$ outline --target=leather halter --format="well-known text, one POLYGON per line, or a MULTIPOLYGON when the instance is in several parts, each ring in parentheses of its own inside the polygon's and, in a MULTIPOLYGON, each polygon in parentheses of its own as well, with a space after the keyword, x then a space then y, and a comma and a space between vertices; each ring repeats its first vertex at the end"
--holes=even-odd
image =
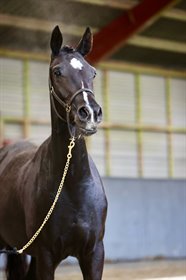
POLYGON ((71 110, 73 100, 77 97, 76 96, 83 92, 85 92, 89 93, 94 96, 94 95, 93 91, 88 88, 82 88, 76 91, 72 96, 68 102, 65 102, 59 98, 59 97, 56 93, 53 86, 52 86, 50 78, 49 81, 50 97, 52 106, 58 118, 59 118, 65 122, 67 122, 69 132, 72 138, 73 137, 75 136, 72 133, 70 126, 70 117, 69 117, 71 110), (55 104, 54 99, 54 97, 56 101, 65 108, 66 112, 66 120, 59 114, 57 110, 55 104))

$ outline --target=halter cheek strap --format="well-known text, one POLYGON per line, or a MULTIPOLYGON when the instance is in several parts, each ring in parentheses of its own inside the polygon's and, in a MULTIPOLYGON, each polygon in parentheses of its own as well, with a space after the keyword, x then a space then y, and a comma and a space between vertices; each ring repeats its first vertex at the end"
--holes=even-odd
POLYGON ((85 91, 85 92, 89 93, 94 96, 94 95, 93 91, 87 88, 82 88, 78 90, 75 92, 67 103, 60 99, 58 95, 56 93, 53 86, 51 84, 51 80, 49 80, 50 96, 52 106, 55 112, 59 119, 60 119, 65 122, 67 122, 69 132, 71 136, 71 137, 75 137, 74 136, 70 127, 70 115, 72 103, 76 96, 85 91), (61 106, 65 108, 66 112, 66 120, 59 114, 55 105, 54 98, 61 106))

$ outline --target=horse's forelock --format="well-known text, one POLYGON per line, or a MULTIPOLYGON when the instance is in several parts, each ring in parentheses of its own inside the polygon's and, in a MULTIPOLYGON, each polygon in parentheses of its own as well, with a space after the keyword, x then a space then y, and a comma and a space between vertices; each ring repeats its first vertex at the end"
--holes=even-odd
POLYGON ((69 53, 73 53, 75 50, 73 47, 66 45, 62 48, 62 51, 69 53))

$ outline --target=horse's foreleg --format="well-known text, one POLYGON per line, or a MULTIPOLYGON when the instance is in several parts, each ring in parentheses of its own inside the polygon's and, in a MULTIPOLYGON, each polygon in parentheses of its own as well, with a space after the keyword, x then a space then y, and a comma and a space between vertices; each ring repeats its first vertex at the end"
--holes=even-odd
POLYGON ((103 242, 99 242, 96 247, 93 253, 86 255, 80 257, 79 262, 83 275, 84 280, 101 280, 102 278, 103 269, 104 261, 104 251, 103 242))
POLYGON ((52 254, 51 256, 50 252, 40 249, 41 252, 40 252, 39 256, 36 257, 36 275, 37 275, 36 279, 39 280, 54 280, 55 266, 53 261, 52 260, 52 254))
POLYGON ((7 279, 8 280, 23 280, 26 274, 27 266, 27 264, 26 255, 7 255, 6 273, 7 279))
POLYGON ((31 259, 28 271, 25 278, 23 279, 26 280, 37 280, 36 271, 36 259, 33 257, 31 257, 31 259))

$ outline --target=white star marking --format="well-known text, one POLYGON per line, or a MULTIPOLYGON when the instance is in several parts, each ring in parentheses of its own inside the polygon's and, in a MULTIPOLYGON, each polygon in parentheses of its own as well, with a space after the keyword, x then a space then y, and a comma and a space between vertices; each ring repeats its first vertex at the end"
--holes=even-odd
POLYGON ((78 59, 74 58, 72 58, 70 62, 70 65, 75 69, 77 69, 82 70, 83 66, 83 65, 78 59))
MULTIPOLYGON (((94 114, 93 110, 90 105, 89 102, 88 97, 88 93, 84 91, 83 92, 83 98, 86 104, 89 109, 89 110, 91 117, 90 122, 93 123, 94 123, 94 114)), ((84 84, 82 80, 82 88, 84 88, 84 84)))

